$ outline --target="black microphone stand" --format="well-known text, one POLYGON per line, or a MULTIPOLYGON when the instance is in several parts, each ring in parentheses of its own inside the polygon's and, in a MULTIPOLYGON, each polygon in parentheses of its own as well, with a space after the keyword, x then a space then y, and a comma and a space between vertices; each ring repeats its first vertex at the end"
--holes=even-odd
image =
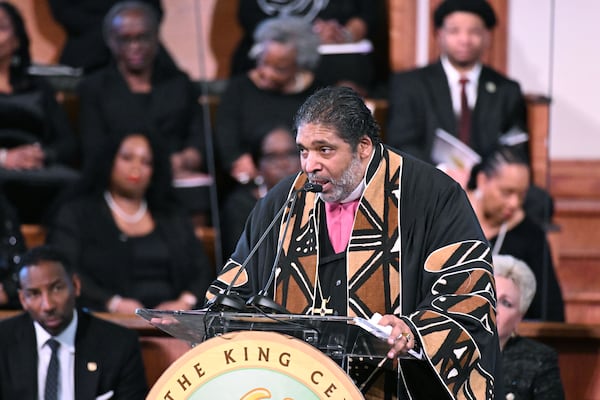
MULTIPOLYGON (((241 274, 246 268, 250 260, 264 241, 291 201, 291 207, 290 212, 286 220, 285 233, 289 224, 291 214, 299 193, 303 191, 312 191, 319 192, 323 189, 320 185, 309 183, 305 184, 302 189, 294 191, 290 197, 286 200, 251 250, 224 292, 216 296, 211 300, 207 302, 208 309, 215 310, 232 310, 243 311, 247 309, 247 303, 236 293, 232 293, 233 286, 241 274)), ((258 305, 250 301, 265 291, 265 288, 249 301, 249 305, 272 309, 279 308, 279 312, 284 313, 289 313, 284 308, 270 299, 262 301, 258 305)), ((282 244, 282 239, 280 239, 274 265, 271 272, 267 288, 271 284, 280 255, 282 244)))
MULTIPOLYGON (((275 278, 277 269, 283 246, 283 242, 287 234, 294 208, 297 196, 294 196, 290 205, 290 211, 287 216, 283 233, 279 239, 275 257, 268 280, 264 286, 258 293, 258 294, 250 298, 246 304, 253 307, 257 307, 264 311, 286 314, 290 312, 281 305, 274 301, 274 299, 268 296, 268 291, 275 278)), ((322 185, 314 184, 309 182, 299 191, 312 192, 322 192, 322 185)))

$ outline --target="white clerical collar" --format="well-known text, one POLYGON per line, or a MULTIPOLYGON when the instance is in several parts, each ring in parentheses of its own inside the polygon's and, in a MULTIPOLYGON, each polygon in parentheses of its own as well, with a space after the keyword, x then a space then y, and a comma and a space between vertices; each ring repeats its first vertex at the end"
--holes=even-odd
POLYGON ((37 321, 34 321, 34 327, 36 335, 38 352, 45 346, 47 341, 51 338, 53 338, 60 342, 62 347, 63 346, 71 352, 75 352, 75 339, 78 321, 78 315, 77 310, 73 310, 73 318, 69 324, 59 335, 55 336, 50 335, 37 321))
POLYGON ((462 75, 450 62, 446 55, 442 55, 440 58, 442 66, 449 82, 458 83, 460 79, 465 78, 469 80, 469 82, 478 82, 479 78, 482 68, 482 64, 478 61, 469 71, 462 75))
POLYGON ((366 187, 366 183, 365 178, 363 178, 358 185, 351 194, 344 199, 338 203, 342 204, 354 201, 360 198, 366 187))

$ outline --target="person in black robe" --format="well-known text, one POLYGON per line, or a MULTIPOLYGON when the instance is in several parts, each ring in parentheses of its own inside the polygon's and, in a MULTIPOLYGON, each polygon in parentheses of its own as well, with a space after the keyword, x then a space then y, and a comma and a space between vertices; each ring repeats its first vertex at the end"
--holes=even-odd
POLYGON ((386 399, 478 398, 491 399, 498 388, 499 348, 495 324, 495 299, 490 250, 464 192, 456 182, 435 168, 380 144, 378 126, 360 96, 350 88, 330 87, 317 91, 298 110, 295 124, 302 171, 282 181, 257 203, 248 220, 235 250, 207 293, 208 308, 217 307, 222 294, 230 289, 246 299, 262 290, 290 312, 299 314, 357 316, 369 319, 375 312, 384 315, 379 323, 391 327, 388 358, 395 359, 411 350, 421 356, 421 360, 399 359, 400 374, 391 372, 383 379, 365 384, 367 398, 386 399), (247 260, 251 250, 281 207, 287 204, 285 212, 254 255, 247 260), (278 248, 281 253, 273 285, 268 285, 278 248), (321 189, 320 194, 303 190, 307 181, 321 189), (287 201, 291 198, 296 198, 294 208, 287 201), (289 214, 289 230, 284 229, 289 214))

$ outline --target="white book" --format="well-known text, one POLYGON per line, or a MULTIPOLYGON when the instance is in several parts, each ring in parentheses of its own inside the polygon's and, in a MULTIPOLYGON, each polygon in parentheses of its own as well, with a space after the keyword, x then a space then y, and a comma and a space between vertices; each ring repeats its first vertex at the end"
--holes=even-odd
POLYGON ((431 157, 434 163, 437 165, 443 164, 447 169, 464 169, 469 170, 475 165, 481 162, 481 156, 467 145, 454 136, 439 127, 435 133, 435 139, 433 144, 431 157))

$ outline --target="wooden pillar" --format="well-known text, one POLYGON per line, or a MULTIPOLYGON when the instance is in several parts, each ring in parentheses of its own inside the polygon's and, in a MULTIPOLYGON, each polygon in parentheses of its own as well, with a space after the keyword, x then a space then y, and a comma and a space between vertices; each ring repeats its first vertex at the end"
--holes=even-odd
POLYGON ((400 71, 410 69, 415 67, 416 40, 417 22, 417 0, 387 0, 389 24, 389 42, 390 64, 391 71, 400 71))

